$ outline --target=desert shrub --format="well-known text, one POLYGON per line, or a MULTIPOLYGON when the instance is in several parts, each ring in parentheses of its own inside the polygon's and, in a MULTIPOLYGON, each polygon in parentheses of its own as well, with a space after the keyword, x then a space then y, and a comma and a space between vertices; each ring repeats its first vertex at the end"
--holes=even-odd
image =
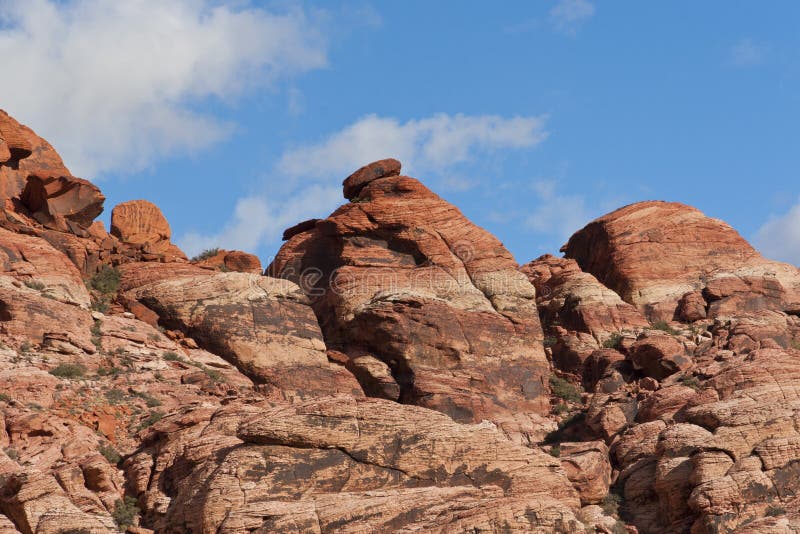
POLYGON ((561 453, 560 449, 560 445, 556 444, 551 447, 549 451, 548 451, 550 455, 556 458, 559 458, 561 453))
POLYGON ((125 399, 126 395, 122 390, 118 389, 112 389, 105 392, 105 396, 108 401, 112 404, 119 404, 125 399))
POLYGON ((120 274, 119 270, 112 266, 105 265, 90 279, 89 284, 92 289, 104 294, 112 294, 117 292, 120 281, 120 274))
POLYGON ((153 410, 155 411, 151 411, 147 417, 141 421, 137 429, 137 430, 141 430, 149 427, 161 420, 164 416, 164 413, 159 411, 153 410))
POLYGON ((110 464, 115 465, 119 463, 121 459, 121 456, 115 448, 109 444, 110 445, 100 445, 99 452, 107 459, 110 464))
POLYGON ((616 349, 619 345, 622 338, 621 334, 615 332, 607 339, 603 343, 603 347, 606 348, 616 349))
POLYGON ((133 524, 135 518, 139 512, 136 499, 130 496, 125 496, 124 499, 119 499, 116 501, 112 517, 120 530, 124 530, 133 524))
POLYGON ((47 286, 43 283, 38 281, 32 280, 25 280, 24 283, 27 287, 38 291, 43 291, 46 287, 47 286))
POLYGON ((767 517, 774 517, 784 515, 786 512, 785 508, 781 506, 771 505, 766 508, 765 515, 767 517))
POLYGON ((543 346, 546 347, 550 347, 554 346, 557 342, 557 338, 553 336, 546 336, 543 341, 543 346))
POLYGON ((52 375, 61 378, 78 378, 84 376, 85 372, 85 368, 79 364, 63 363, 48 372, 52 375))
POLYGON ((9 448, 4 448, 6 449, 3 449, 6 455, 11 459, 16 461, 19 457, 19 455, 17 451, 13 449, 9 448))
POLYGON ((693 376, 688 376, 680 379, 680 383, 684 386, 689 387, 697 391, 700 389, 700 383, 698 379, 693 376))
POLYGON ((197 255, 192 258, 191 261, 202 261, 213 257, 219 253, 220 249, 217 247, 214 248, 206 249, 197 255))
POLYGON ((606 515, 617 517, 619 516, 619 511, 620 505, 622 501, 622 497, 618 494, 612 491, 606 495, 601 504, 601 507, 606 515))
POLYGON ((667 333, 671 335, 676 335, 680 332, 672 328, 665 320, 661 320, 650 324, 651 329, 659 330, 667 333))
POLYGON ((575 385, 564 379, 554 375, 550 377, 549 381, 553 395, 563 400, 570 402, 581 402, 581 397, 579 389, 575 385))
POLYGON ((167 351, 163 353, 163 359, 167 361, 181 361, 182 359, 176 352, 172 351, 167 351))

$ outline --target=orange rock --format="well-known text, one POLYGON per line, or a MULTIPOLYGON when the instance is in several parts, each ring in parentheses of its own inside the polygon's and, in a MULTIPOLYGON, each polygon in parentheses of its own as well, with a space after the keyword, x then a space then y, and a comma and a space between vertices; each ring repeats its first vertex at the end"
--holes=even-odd
POLYGON ((463 422, 502 419, 511 413, 522 419, 549 412, 548 378, 549 366, 542 347, 542 332, 535 304, 535 291, 510 254, 496 238, 467 220, 458 210, 423 186, 418 180, 387 171, 383 161, 365 167, 345 182, 362 184, 356 200, 345 205, 307 231, 296 234, 286 242, 267 272, 294 281, 310 295, 328 346, 348 354, 370 354, 388 365, 401 390, 401 401, 440 410, 463 422))

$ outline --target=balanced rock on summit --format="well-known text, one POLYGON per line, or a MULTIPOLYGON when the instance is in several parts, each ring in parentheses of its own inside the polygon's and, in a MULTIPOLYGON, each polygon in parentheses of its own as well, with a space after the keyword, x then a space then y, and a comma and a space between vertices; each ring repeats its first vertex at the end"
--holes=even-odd
MULTIPOLYGON (((354 358, 369 354, 387 364, 400 389, 400 401, 439 410, 462 422, 494 421, 513 433, 527 433, 536 417, 549 411, 548 380, 549 366, 542 347, 542 333, 536 308, 534 287, 518 269, 515 260, 495 237, 468 221, 457 209, 437 196, 415 179, 399 175, 399 164, 383 161, 366 166, 345 181, 346 196, 354 197, 327 218, 291 236, 279 252, 267 273, 295 281, 309 293, 328 347, 354 358)), ((360 377, 366 391, 385 391, 385 383, 370 384, 364 373, 360 377)))

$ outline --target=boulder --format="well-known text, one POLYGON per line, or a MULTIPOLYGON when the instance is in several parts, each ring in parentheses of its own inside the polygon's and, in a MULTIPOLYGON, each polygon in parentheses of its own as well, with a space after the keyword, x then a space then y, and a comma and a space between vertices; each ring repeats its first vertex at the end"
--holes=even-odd
POLYGON ((164 256, 166 261, 183 260, 187 258, 178 247, 171 243, 171 229, 166 219, 156 205, 146 200, 134 200, 119 204, 112 209, 111 226, 111 234, 124 243, 137 247, 147 254, 164 256))
POLYGON ((229 251, 220 249, 214 255, 192 263, 194 263, 199 266, 211 269, 226 271, 243 272, 248 273, 261 274, 262 270, 261 262, 255 255, 240 251, 229 251))
POLYGON ((401 170, 401 164, 397 159, 388 158, 371 163, 360 168, 343 181, 343 192, 346 199, 351 200, 358 196, 361 190, 369 183, 377 179, 399 175, 401 170))

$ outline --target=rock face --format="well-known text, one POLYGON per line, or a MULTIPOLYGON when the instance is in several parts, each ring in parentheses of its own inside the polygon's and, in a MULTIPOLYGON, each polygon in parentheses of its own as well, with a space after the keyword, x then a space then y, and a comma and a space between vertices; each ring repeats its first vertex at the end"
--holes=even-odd
POLYGON ((592 222, 574 235, 562 249, 567 258, 575 259, 583 270, 595 276, 601 283, 617 292, 624 300, 638 307, 651 319, 673 319, 683 295, 702 290, 711 316, 724 315, 733 309, 760 309, 766 307, 777 310, 794 311, 800 307, 800 280, 795 267, 763 259, 735 230, 723 222, 706 216, 698 210, 678 203, 660 202, 642 202, 619 209, 592 222))
POLYGON ((537 290, 537 302, 541 313, 545 314, 545 322, 550 323, 556 321, 570 330, 592 334, 599 341, 603 341, 614 333, 646 327, 648 323, 635 307, 623 301, 618 294, 604 286, 592 275, 583 271, 574 260, 545 255, 521 267, 521 271, 526 274, 537 290))
POLYGON ((154 509, 152 527, 159 532, 268 532, 291 531, 316 532, 560 532, 586 532, 574 515, 579 501, 557 459, 507 441, 491 424, 461 425, 436 412, 377 399, 333 397, 287 407, 270 408, 258 406, 227 408, 214 412, 188 413, 155 424, 149 446, 125 461, 125 468, 141 500, 154 509))
POLYGON ((550 371, 541 345, 542 333, 535 306, 535 291, 500 241, 470 222, 456 209, 412 178, 398 175, 399 165, 375 162, 345 180, 346 194, 359 196, 310 228, 291 237, 280 251, 267 273, 297 282, 311 297, 328 347, 354 357, 368 354, 386 363, 400 389, 400 401, 440 410, 460 422, 494 421, 513 433, 525 433, 533 416, 549 411, 547 377, 550 371))
POLYGON ((290 281, 242 273, 213 273, 199 268, 196 275, 172 276, 136 287, 128 280, 123 279, 122 286, 128 289, 125 294, 126 299, 138 302, 158 315, 160 324, 170 329, 181 331, 207 350, 222 356, 262 386, 266 395, 280 399, 303 398, 307 396, 343 392, 360 395, 362 390, 351 374, 342 367, 328 361, 321 333, 307 297, 290 281))

